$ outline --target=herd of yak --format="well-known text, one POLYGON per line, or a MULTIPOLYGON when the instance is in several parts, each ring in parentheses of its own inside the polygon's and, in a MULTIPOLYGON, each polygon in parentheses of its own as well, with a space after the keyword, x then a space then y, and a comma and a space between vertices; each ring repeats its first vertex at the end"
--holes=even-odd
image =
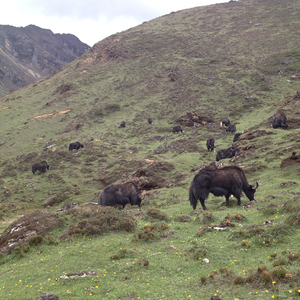
MULTIPOLYGON (((248 183, 244 172, 239 166, 226 166, 222 168, 218 168, 214 161, 207 166, 201 169, 194 178, 189 189, 189 202, 195 210, 199 199, 202 206, 203 210, 207 210, 205 202, 211 192, 215 196, 225 196, 227 206, 229 203, 229 197, 232 195, 237 198, 237 204, 241 205, 240 198, 243 192, 251 202, 254 198, 255 192, 258 187, 258 183, 254 186, 248 183)), ((141 201, 144 199, 139 196, 139 192, 137 184, 133 181, 125 183, 112 185, 105 187, 99 197, 98 204, 104 206, 113 206, 122 205, 124 207, 128 204, 141 206, 141 201)), ((231 158, 240 151, 237 147, 233 146, 227 149, 222 149, 217 152, 216 161, 226 158, 231 158)), ((272 128, 280 128, 288 129, 287 118, 283 113, 279 113, 273 118, 272 128)), ((50 167, 46 161, 32 165, 32 170, 33 174, 38 171, 43 173, 50 167)), ((221 122, 220 126, 225 126, 227 132, 234 133, 236 132, 236 126, 227 120, 221 122)), ((206 144, 208 151, 213 151, 216 147, 214 144, 215 141, 213 137, 209 137, 206 144)), ((69 151, 78 150, 85 147, 79 142, 69 144, 69 151)), ((180 126, 175 126, 172 130, 173 133, 184 132, 180 126)), ((233 142, 237 141, 242 133, 236 133, 234 137, 233 142)), ((150 125, 153 121, 150 117, 147 121, 150 125)), ((120 128, 125 126, 125 122, 122 121, 120 128)))

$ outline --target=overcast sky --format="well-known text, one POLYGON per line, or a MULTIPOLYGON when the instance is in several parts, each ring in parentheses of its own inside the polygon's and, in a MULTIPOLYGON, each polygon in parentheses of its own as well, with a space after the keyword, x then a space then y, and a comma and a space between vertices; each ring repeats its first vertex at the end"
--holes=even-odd
POLYGON ((160 16, 167 14, 171 12, 193 7, 226 2, 230 0, 130 0, 8 0, 1 6, 0 15, 0 25, 10 25, 18 27, 25 26, 32 24, 45 29, 49 29, 54 33, 70 33, 75 35, 83 42, 91 46, 108 36, 135 26, 160 16))

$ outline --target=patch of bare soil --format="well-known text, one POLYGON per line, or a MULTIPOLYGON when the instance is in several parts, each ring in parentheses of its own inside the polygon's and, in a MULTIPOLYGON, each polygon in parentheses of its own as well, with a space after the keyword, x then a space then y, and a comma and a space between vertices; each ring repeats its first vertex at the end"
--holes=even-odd
POLYGON ((32 118, 35 119, 51 116, 64 114, 72 110, 70 109, 64 109, 66 110, 61 110, 63 111, 49 113, 38 115, 32 118))
POLYGON ((70 124, 63 130, 58 133, 61 134, 69 132, 73 130, 79 130, 83 125, 83 123, 73 123, 75 124, 70 124))
POLYGON ((245 173, 252 173, 254 172, 263 170, 267 168, 268 166, 258 161, 255 161, 253 164, 245 169, 244 168, 245 173))
POLYGON ((62 94, 73 89, 73 85, 71 84, 66 84, 64 83, 58 87, 53 94, 53 95, 57 93, 62 94))
POLYGON ((164 177, 164 173, 169 172, 175 169, 174 165, 171 164, 167 162, 155 161, 144 167, 140 168, 139 168, 131 175, 127 178, 126 177, 126 181, 134 181, 137 183, 139 190, 148 190, 157 188, 161 188, 166 185, 166 180, 164 177))
POLYGON ((296 165, 298 163, 300 163, 300 152, 292 152, 292 155, 287 158, 283 159, 280 165, 280 167, 281 169, 286 167, 296 165))
POLYGON ((87 276, 92 277, 98 274, 97 273, 96 271, 80 271, 82 272, 70 273, 66 274, 59 277, 61 279, 66 279, 80 277, 85 277, 87 276))
POLYGON ((70 203, 67 203, 61 207, 61 208, 56 211, 60 212, 58 211, 63 211, 72 210, 74 207, 79 205, 79 202, 74 202, 70 203))
POLYGON ((240 136, 239 140, 251 140, 255 138, 267 135, 277 134, 275 132, 267 130, 253 130, 255 131, 250 131, 240 136))
POLYGON ((296 129, 300 127, 300 120, 299 111, 296 109, 295 108, 299 106, 300 96, 300 90, 298 90, 295 94, 289 97, 290 98, 286 100, 279 109, 279 110, 283 110, 287 118, 288 128, 288 130, 292 129, 296 129))
POLYGON ((176 122, 186 126, 193 127, 193 126, 197 127, 200 125, 204 126, 208 124, 209 123, 213 122, 213 121, 210 117, 197 115, 196 113, 191 112, 187 112, 187 113, 176 120, 176 122))
POLYGON ((120 300, 134 300, 138 299, 138 296, 124 296, 126 297, 121 297, 120 300))
POLYGON ((15 247, 25 243, 29 243, 32 238, 38 236, 44 237, 49 231, 62 225, 64 220, 58 216, 58 214, 53 213, 41 212, 26 215, 15 221, 1 234, 0 239, 0 252, 6 252, 15 247))

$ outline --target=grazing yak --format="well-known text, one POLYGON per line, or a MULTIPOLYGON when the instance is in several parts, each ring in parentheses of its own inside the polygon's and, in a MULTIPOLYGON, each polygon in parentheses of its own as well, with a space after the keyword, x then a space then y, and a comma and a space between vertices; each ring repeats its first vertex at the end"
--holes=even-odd
POLYGON ((228 132, 232 133, 236 132, 236 125, 232 124, 229 124, 227 128, 226 127, 226 132, 228 132))
POLYGON ((220 127, 222 127, 226 126, 226 127, 230 125, 230 120, 225 120, 220 123, 220 127))
POLYGON ((231 158, 237 154, 240 150, 236 147, 231 147, 227 149, 222 149, 218 151, 216 157, 216 161, 218 161, 222 159, 229 158, 231 158))
POLYGON ((241 206, 241 202, 240 198, 243 191, 250 201, 255 200, 254 195, 258 186, 257 181, 255 187, 248 184, 244 171, 240 168, 236 166, 227 166, 220 169, 215 166, 211 165, 200 170, 193 180, 189 190, 189 200, 194 209, 196 209, 198 200, 199 199, 204 211, 207 210, 204 202, 208 197, 210 192, 215 196, 225 196, 227 206, 229 203, 229 198, 231 194, 238 199, 237 204, 241 206))
POLYGON ((150 118, 148 118, 148 123, 151 124, 152 124, 153 120, 150 118))
POLYGON ((183 132, 182 128, 180 127, 182 126, 175 126, 174 128, 173 126, 172 132, 175 133, 183 132))
POLYGON ((48 169, 49 171, 49 166, 47 162, 46 161, 42 161, 42 162, 35 164, 32 165, 32 172, 34 175, 36 171, 39 171, 43 173, 47 171, 45 170, 48 169))
POLYGON ((125 121, 122 121, 119 127, 120 128, 125 128, 126 124, 125 121))
POLYGON ((74 142, 76 143, 70 143, 69 147, 69 151, 72 151, 74 149, 79 150, 80 148, 84 148, 84 145, 79 142, 74 142))
POLYGON ((282 127, 283 129, 287 129, 288 127, 287 121, 287 117, 282 113, 281 113, 277 115, 276 115, 273 120, 272 125, 272 126, 274 129, 282 127))
POLYGON ((242 134, 243 133, 237 133, 234 135, 233 142, 236 142, 242 134))
POLYGON ((211 138, 208 138, 206 144, 208 151, 215 151, 213 150, 217 147, 213 145, 215 144, 214 143, 215 141, 213 137, 209 137, 211 138))
POLYGON ((134 182, 128 182, 123 184, 111 185, 105 188, 99 197, 99 202, 98 200, 99 205, 107 206, 111 206, 122 205, 124 209, 126 204, 136 205, 141 206, 141 202, 144 198, 140 198, 138 188, 136 183, 134 182))

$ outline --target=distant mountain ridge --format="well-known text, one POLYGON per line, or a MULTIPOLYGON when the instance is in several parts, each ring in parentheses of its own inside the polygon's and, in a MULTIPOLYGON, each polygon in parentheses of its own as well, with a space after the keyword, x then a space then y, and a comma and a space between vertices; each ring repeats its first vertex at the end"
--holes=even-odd
POLYGON ((51 30, 40 28, 34 25, 30 25, 25 27, 17 27, 6 25, 0 25, 0 97, 2 97, 41 78, 46 75, 50 74, 53 69, 59 68, 79 57, 91 48, 87 44, 83 43, 75 36, 71 34, 54 34, 51 30))

